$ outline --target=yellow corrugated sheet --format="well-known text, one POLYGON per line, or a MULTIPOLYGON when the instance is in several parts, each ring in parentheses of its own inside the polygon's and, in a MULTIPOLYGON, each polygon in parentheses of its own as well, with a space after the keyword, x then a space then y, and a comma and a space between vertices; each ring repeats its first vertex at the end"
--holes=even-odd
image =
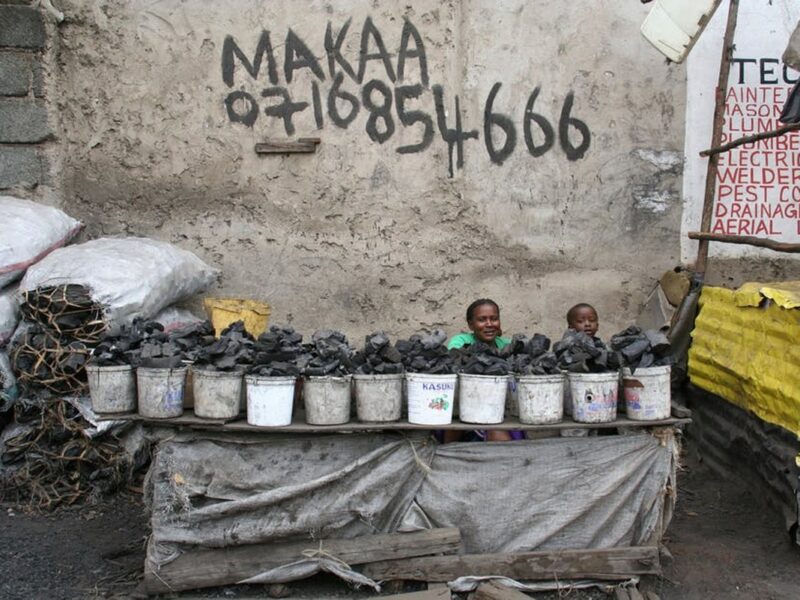
POLYGON ((737 291, 713 287, 704 287, 700 300, 700 310, 692 336, 693 340, 689 355, 689 373, 691 381, 696 385, 758 415, 762 419, 800 435, 800 310, 782 306, 800 306, 800 281, 787 284, 748 284, 737 291), (759 307, 767 289, 774 301, 767 306, 759 307), (754 292, 759 293, 759 300, 755 302, 754 292))
POLYGON ((752 306, 759 306, 764 298, 771 299, 781 307, 789 309, 800 307, 800 281, 788 281, 790 282, 770 283, 766 284, 760 283, 747 283, 740 287, 735 293, 736 304, 741 307, 752 306))

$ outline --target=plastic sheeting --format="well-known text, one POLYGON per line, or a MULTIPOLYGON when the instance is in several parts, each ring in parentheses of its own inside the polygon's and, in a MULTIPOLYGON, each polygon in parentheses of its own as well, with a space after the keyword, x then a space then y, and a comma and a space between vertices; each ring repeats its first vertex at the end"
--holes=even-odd
POLYGON ((796 369, 800 361, 800 346, 796 343, 800 335, 800 310, 782 308, 778 303, 769 303, 765 306, 741 305, 754 289, 764 290, 764 284, 749 284, 740 292, 714 287, 704 287, 700 300, 700 310, 692 335, 693 341, 689 355, 689 373, 692 383, 740 407, 753 412, 762 419, 800 435, 800 370, 796 369))
POLYGON ((756 307, 760 305, 764 298, 772 300, 782 308, 790 309, 800 307, 800 281, 786 281, 788 282, 771 283, 767 284, 759 283, 747 283, 741 286, 735 293, 735 297, 736 305, 740 307, 756 307))
POLYGON ((16 286, 9 286, 4 289, 0 289, 0 348, 4 347, 10 340, 16 328, 19 321, 19 306, 16 294, 16 286))
POLYGON ((152 535, 147 562, 156 573, 159 567, 194 547, 219 548, 252 543, 308 541, 310 548, 323 538, 345 538, 431 527, 458 527, 462 533, 462 552, 511 552, 550 549, 599 548, 657 543, 669 521, 673 505, 676 445, 672 430, 664 429, 658 437, 647 434, 584 438, 559 438, 501 443, 458 443, 439 446, 432 438, 385 433, 291 437, 230 434, 182 434, 161 443, 148 475, 147 493, 152 513, 152 535))
POLYGON ((106 318, 112 331, 121 325, 128 324, 136 317, 151 318, 162 308, 207 289, 219 273, 192 253, 165 242, 144 238, 101 238, 78 245, 62 248, 53 252, 41 261, 29 268, 20 285, 20 292, 33 290, 40 287, 67 284, 81 285, 90 289, 93 300, 103 306, 106 318))

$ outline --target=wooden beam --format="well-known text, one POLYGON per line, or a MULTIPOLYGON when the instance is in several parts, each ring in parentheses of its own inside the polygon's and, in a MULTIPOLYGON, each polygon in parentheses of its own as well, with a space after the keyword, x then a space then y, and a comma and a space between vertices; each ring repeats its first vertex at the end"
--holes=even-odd
POLYGON ((451 600, 451 591, 446 587, 443 589, 431 589, 415 592, 396 594, 385 596, 380 596, 380 600, 451 600))
POLYGON ((765 248, 775 251, 789 253, 800 253, 800 244, 780 242, 766 238, 750 236, 743 236, 704 232, 689 232, 687 236, 691 239, 721 242, 726 243, 746 245, 765 248))
POLYGON ((255 152, 258 154, 277 154, 300 153, 315 153, 317 145, 321 142, 320 138, 300 138, 296 140, 269 140, 255 144, 255 152))
POLYGON ((656 547, 642 546, 601 549, 550 551, 522 553, 443 556, 376 562, 363 566, 362 573, 375 580, 398 579, 426 581, 449 581, 462 576, 502 576, 522 580, 543 580, 588 578, 608 580, 626 579, 635 574, 660 574, 659 554, 656 547))
MULTIPOLYGON (((144 576, 146 590, 152 594, 233 584, 263 572, 304 558, 303 551, 320 549, 320 541, 306 541, 280 544, 268 543, 189 551, 155 571, 150 563, 146 561, 144 576)), ((350 565, 359 565, 371 562, 457 552, 460 546, 460 531, 456 528, 439 528, 416 532, 372 535, 349 539, 330 539, 321 541, 322 550, 350 565)))
POLYGON ((480 584, 471 597, 471 600, 530 600, 530 596, 495 581, 487 581, 480 584))
POLYGON ((705 150, 699 153, 701 157, 705 157, 730 151, 732 149, 745 144, 753 142, 780 136, 793 131, 800 130, 800 123, 793 123, 785 125, 774 130, 763 132, 741 137, 723 145, 705 150))
MULTIPOLYGON (((739 0, 730 0, 720 62, 719 75, 716 91, 711 144, 711 148, 720 146, 724 121, 724 111, 725 97, 728 84, 739 6, 739 0)), ((718 165, 718 153, 709 157, 707 168, 701 226, 703 232, 710 232, 716 188, 718 165)), ((702 280, 705 274, 708 255, 708 241, 700 241, 695 266, 695 271, 702 280)))

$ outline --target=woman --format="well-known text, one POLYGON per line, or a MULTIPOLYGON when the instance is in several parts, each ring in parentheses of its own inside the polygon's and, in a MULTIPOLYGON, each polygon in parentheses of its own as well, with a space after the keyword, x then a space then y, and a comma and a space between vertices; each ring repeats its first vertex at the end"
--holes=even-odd
MULTIPOLYGON (((447 345, 448 349, 460 348, 480 341, 488 345, 495 345, 499 350, 509 344, 511 340, 502 336, 502 328, 500 320, 500 310, 498 304, 489 298, 482 298, 471 303, 466 312, 466 319, 470 331, 459 334, 450 339, 447 345)), ((446 430, 442 432, 444 443, 465 440, 506 441, 525 438, 521 432, 496 430, 477 430, 469 432, 446 430)))

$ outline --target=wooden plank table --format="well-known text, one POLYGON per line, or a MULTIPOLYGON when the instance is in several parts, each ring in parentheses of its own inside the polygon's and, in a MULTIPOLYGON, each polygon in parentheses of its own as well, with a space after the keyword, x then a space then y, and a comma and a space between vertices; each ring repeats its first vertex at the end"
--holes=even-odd
POLYGON ((267 427, 248 424, 243 413, 231 420, 209 419, 197 417, 191 409, 187 409, 181 417, 159 419, 143 417, 135 413, 123 413, 99 415, 99 420, 117 420, 138 421, 151 426, 233 431, 240 432, 321 433, 379 431, 388 430, 416 430, 429 431, 434 429, 453 430, 468 430, 480 429, 503 430, 548 431, 570 429, 603 429, 625 427, 671 427, 684 425, 691 422, 690 418, 673 416, 667 419, 652 421, 636 421, 625 418, 619 418, 614 421, 603 423, 578 423, 566 418, 558 423, 542 425, 533 425, 521 423, 517 418, 508 418, 502 424, 482 425, 461 422, 456 419, 449 425, 421 425, 410 423, 406 420, 376 423, 362 422, 355 420, 340 425, 309 425, 298 414, 289 426, 267 427))

